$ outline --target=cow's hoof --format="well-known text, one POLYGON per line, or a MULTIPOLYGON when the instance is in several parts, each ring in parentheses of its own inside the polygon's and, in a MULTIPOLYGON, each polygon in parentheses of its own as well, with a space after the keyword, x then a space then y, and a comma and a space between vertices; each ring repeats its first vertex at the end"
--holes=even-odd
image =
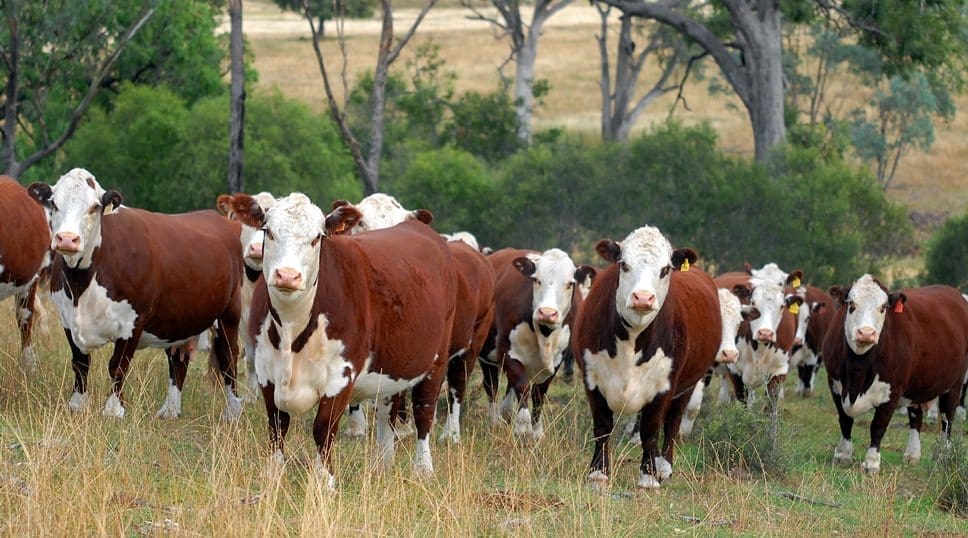
POLYGON ((656 476, 660 481, 665 480, 671 477, 672 473, 672 466, 670 462, 663 457, 655 457, 656 476))
POLYGON ((660 488, 660 481, 654 476, 642 473, 637 483, 637 487, 644 489, 656 489, 660 488))
POLYGON ((407 421, 408 422, 396 423, 393 428, 394 434, 398 440, 411 436, 415 434, 415 430, 411 422, 407 421))
POLYGON ((852 442, 842 438, 834 452, 833 459, 834 464, 843 465, 848 465, 852 463, 852 457, 853 447, 852 442))
POLYGON ((38 361, 36 353, 31 345, 22 349, 19 361, 19 366, 24 373, 29 376, 36 376, 38 373, 38 361))
POLYGON ((176 419, 180 417, 180 413, 166 402, 159 410, 156 414, 156 417, 160 419, 176 419))
POLYGON ((73 412, 83 412, 88 408, 90 401, 89 394, 85 392, 84 394, 74 392, 68 403, 68 408, 73 412))
POLYGON ((454 444, 460 444, 460 433, 457 431, 450 431, 449 429, 445 429, 438 438, 438 442, 441 443, 450 442, 454 444))
POLYGON ((920 460, 920 454, 910 453, 906 452, 903 457, 904 462, 909 464, 916 463, 920 460))
POLYGON ((343 435, 353 438, 361 438, 365 437, 367 428, 365 416, 361 410, 355 412, 351 412, 348 417, 347 426, 343 431, 343 435))
POLYGON ((106 417, 119 418, 123 418, 125 414, 125 409, 120 399, 116 394, 112 394, 107 400, 103 409, 102 410, 102 415, 106 417))
POLYGON ((609 476, 600 470, 595 470, 590 472, 586 479, 588 486, 596 490, 602 490, 607 488, 609 481, 609 476))
POLYGON ((870 449, 861 465, 862 471, 867 474, 876 474, 880 471, 881 456, 878 450, 870 449))

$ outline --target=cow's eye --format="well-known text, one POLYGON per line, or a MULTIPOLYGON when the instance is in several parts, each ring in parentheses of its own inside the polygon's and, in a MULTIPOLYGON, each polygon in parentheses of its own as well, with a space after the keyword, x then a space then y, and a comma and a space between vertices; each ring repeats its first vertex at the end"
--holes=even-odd
POLYGON ((848 308, 848 312, 851 313, 855 312, 856 308, 856 306, 853 301, 849 301, 846 303, 848 308))
POLYGON ((621 263, 620 261, 620 267, 623 273, 624 272, 628 272, 630 271, 630 267, 629 266, 626 262, 622 261, 621 263))
POLYGON ((323 237, 322 234, 318 234, 312 241, 310 245, 314 247, 318 245, 323 237))
POLYGON ((268 228, 263 228, 263 232, 265 233, 265 237, 270 240, 274 240, 274 236, 268 228))
POLYGON ((535 286, 541 286, 542 284, 541 280, 539 279, 534 279, 533 281, 535 286))
POLYGON ((882 313, 883 313, 887 310, 888 306, 886 303, 879 308, 879 312, 882 313))
POLYGON ((574 283, 569 282, 566 287, 567 290, 572 290, 574 286, 574 283))
POLYGON ((98 205, 94 205, 90 207, 87 213, 89 215, 91 215, 97 212, 99 206, 98 205))

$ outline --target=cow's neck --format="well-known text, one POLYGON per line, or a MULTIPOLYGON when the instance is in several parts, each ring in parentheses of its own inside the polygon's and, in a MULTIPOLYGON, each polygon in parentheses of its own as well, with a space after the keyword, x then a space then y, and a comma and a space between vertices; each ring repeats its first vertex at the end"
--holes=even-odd
POLYGON ((244 271, 246 279, 249 283, 255 283, 262 274, 262 269, 256 269, 252 268, 247 264, 243 262, 244 271))
POLYGON ((273 299, 270 291, 271 317, 278 333, 283 346, 289 347, 294 343, 310 324, 313 305, 316 294, 316 287, 314 286, 301 292, 298 297, 289 297, 283 300, 277 298, 273 299))

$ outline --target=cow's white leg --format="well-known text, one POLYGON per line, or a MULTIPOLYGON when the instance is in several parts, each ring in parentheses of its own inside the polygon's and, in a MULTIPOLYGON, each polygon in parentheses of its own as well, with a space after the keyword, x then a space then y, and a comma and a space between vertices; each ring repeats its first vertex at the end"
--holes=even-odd
POLYGON ((68 406, 71 411, 78 412, 86 410, 89 405, 90 401, 89 393, 86 392, 82 394, 74 391, 68 403, 68 406))
POLYGON ((721 381, 717 400, 720 404, 729 403, 733 398, 732 394, 727 385, 727 379, 724 375, 721 381))
POLYGON ((499 416, 510 422, 514 415, 514 411, 517 405, 518 401, 514 391, 508 390, 501 403, 499 416))
POLYGON ((921 454, 921 449, 920 436, 918 430, 911 428, 910 430, 908 442, 904 457, 904 462, 913 463, 919 461, 921 454))
POLYGON ((448 407, 448 415, 443 430, 438 439, 439 442, 443 442, 449 439, 453 443, 460 443, 460 404, 455 398, 452 403, 448 407))
POLYGON ((529 436, 533 434, 531 414, 529 409, 525 406, 519 410, 514 423, 514 434, 520 436, 529 436))
POLYGON ((388 398, 377 398, 375 404, 375 420, 377 448, 382 462, 383 469, 388 470, 392 468, 394 457, 394 448, 395 436, 390 421, 392 400, 388 398))
POLYGON ((244 399, 237 397, 229 385, 225 385, 225 391, 226 405, 221 419, 226 422, 238 422, 242 414, 244 399))
POLYGON ((695 420, 700 412, 702 403, 703 393, 705 386, 703 381, 699 381, 693 391, 682 418, 680 428, 680 434, 684 437, 689 436, 693 429, 695 420))
POLYGON ((259 400, 261 393, 261 386, 259 383, 255 366, 254 353, 250 353, 249 350, 245 351, 246 379, 247 392, 243 399, 246 400, 250 400, 254 402, 259 400))
POLYGON ((21 350, 19 362, 21 369, 29 375, 33 376, 38 373, 37 358, 36 352, 34 350, 32 345, 29 345, 21 350))
POLYGON ((167 393, 166 400, 156 414, 157 418, 168 419, 178 418, 181 413, 181 392, 173 382, 170 382, 167 393))
POLYGON ((543 439, 544 435, 543 422, 543 418, 539 417, 537 421, 532 425, 532 438, 536 441, 543 439))
POLYGON ((112 393, 110 397, 108 398, 102 411, 103 416, 118 418, 123 418, 125 413, 125 409, 120 399, 116 393, 112 393))
POLYGON ((403 422, 395 421, 394 428, 394 433, 397 439, 403 439, 416 433, 413 422, 413 416, 408 416, 407 420, 403 422))
POLYGON ((968 412, 965 407, 959 405, 956 409, 955 416, 956 420, 965 421, 968 416, 968 412))
POLYGON ((422 439, 418 438, 415 444, 413 464, 413 471, 415 475, 422 476, 428 476, 433 474, 434 470, 430 449, 429 432, 427 437, 422 439))
POLYGON ((644 489, 657 489, 660 487, 660 483, 658 479, 652 475, 644 473, 640 473, 640 477, 637 484, 638 487, 644 489))
POLYGON ((937 422, 939 417, 938 404, 938 399, 936 398, 930 402, 929 401, 928 407, 924 415, 924 419, 929 422, 937 422))
POLYGON ((853 446, 852 441, 842 438, 835 449, 833 458, 835 463, 840 464, 849 464, 852 460, 853 446))
POLYGON ((325 487, 329 491, 335 491, 335 478, 328 468, 323 462, 320 455, 317 453, 313 466, 312 473, 318 483, 325 487))
MULTIPOLYGON (((808 396, 807 388, 803 380, 798 377, 795 392, 798 396, 808 396)), ((791 368, 792 370, 792 365, 791 368)))
POLYGON ((660 481, 667 479, 672 476, 672 466, 670 462, 664 458, 664 456, 655 457, 656 476, 660 481))
POLYGON ((881 455, 878 448, 871 447, 868 450, 864 460, 861 466, 864 472, 872 474, 878 473, 880 469, 881 455))
POLYGON ((495 401, 490 404, 491 420, 492 424, 498 424, 504 421, 503 420, 500 409, 501 405, 499 402, 495 401))
POLYGON ((345 436, 354 437, 364 437, 366 434, 366 417, 361 405, 350 408, 347 421, 347 425, 343 432, 345 436))

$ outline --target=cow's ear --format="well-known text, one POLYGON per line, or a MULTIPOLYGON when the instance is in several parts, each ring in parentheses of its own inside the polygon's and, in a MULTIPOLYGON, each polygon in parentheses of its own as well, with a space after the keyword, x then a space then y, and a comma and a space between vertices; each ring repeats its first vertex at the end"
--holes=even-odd
POLYGON ((237 221, 253 228, 261 228, 265 225, 266 219, 265 213, 262 208, 254 198, 247 194, 237 194, 232 196, 230 202, 229 213, 233 215, 237 221))
POLYGON ((342 199, 338 199, 334 201, 333 200, 331 207, 332 210, 335 210, 341 207, 352 205, 346 200, 342 199))
POLYGON ((817 301, 812 304, 811 307, 812 312, 819 314, 822 314, 826 309, 826 303, 823 301, 817 301))
POLYGON ((434 220, 434 216, 432 212, 426 209, 419 209, 411 212, 412 217, 421 222, 425 224, 430 225, 434 220))
POLYGON ((346 205, 339 207, 327 216, 325 222, 325 230, 326 234, 332 236, 349 234, 352 229, 358 224, 363 217, 362 213, 356 208, 350 205, 346 205))
POLYGON ((27 190, 31 197, 33 198, 42 205, 48 208, 52 207, 52 197, 53 195, 51 186, 45 183, 37 182, 30 185, 27 190))
POLYGON ((798 306, 796 307, 802 306, 804 302, 804 298, 802 296, 795 294, 791 294, 784 297, 784 306, 789 307, 795 304, 798 306))
POLYGON ((532 277, 536 271, 536 266, 533 260, 523 256, 513 259, 512 265, 525 276, 532 277))
POLYGON ((829 288, 828 292, 833 299, 837 301, 839 305, 843 305, 849 293, 849 287, 845 287, 840 285, 834 285, 829 288))
POLYGON ((748 304, 751 298, 752 294, 750 287, 748 285, 740 284, 736 284, 732 289, 732 293, 737 296, 742 304, 748 304))
POLYGON ((575 280, 580 283, 585 281, 586 278, 592 280, 593 280, 597 274, 597 270, 593 266, 583 264, 577 267, 574 276, 575 280))
POLYGON ((804 277, 804 274, 802 270, 796 269, 787 276, 786 284, 794 288, 799 288, 804 277))
POLYGON ((906 302, 907 299, 905 294, 901 292, 897 291, 893 291, 888 293, 888 307, 896 312, 903 312, 903 306, 906 302))
POLYGON ((113 190, 108 190, 101 196, 102 215, 109 215, 117 209, 121 204, 123 200, 122 196, 118 191, 111 189, 113 190))
POLYGON ((232 210, 232 195, 226 194, 222 194, 217 197, 216 205, 216 209, 221 215, 231 219, 233 215, 232 210))
POLYGON ((752 266, 749 262, 745 262, 744 265, 744 270, 746 274, 752 276, 753 270, 752 266))
POLYGON ((677 270, 687 271, 690 266, 695 264, 698 259, 698 254, 694 249, 688 248, 675 249, 672 254, 671 261, 672 266, 677 270))
POLYGON ((615 241, 607 239, 601 239, 596 245, 596 251, 600 257, 609 262, 616 263, 621 259, 621 246, 615 241))
POLYGON ((741 315, 744 321, 751 321, 756 319, 760 317, 760 312, 755 306, 745 305, 741 307, 741 315))

